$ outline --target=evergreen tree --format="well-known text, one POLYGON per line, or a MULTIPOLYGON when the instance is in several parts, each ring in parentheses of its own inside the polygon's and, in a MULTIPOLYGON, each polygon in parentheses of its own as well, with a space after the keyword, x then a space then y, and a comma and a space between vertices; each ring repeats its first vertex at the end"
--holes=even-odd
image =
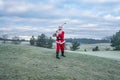
POLYGON ((53 40, 51 36, 47 41, 48 45, 47 43, 47 48, 52 48, 53 44, 53 40))
POLYGON ((99 47, 97 45, 96 47, 91 50, 93 51, 99 51, 99 47))
POLYGON ((36 44, 37 46, 41 46, 40 37, 40 36, 39 34, 36 42, 36 44))
POLYGON ((36 41, 36 45, 40 47, 51 48, 52 48, 53 44, 52 46, 54 39, 53 41, 52 37, 48 38, 45 34, 40 34, 42 35, 39 35, 36 41))
POLYGON ((46 47, 47 43, 47 36, 46 38, 45 34, 40 34, 42 35, 38 36, 37 42, 37 46, 42 47, 46 47))
POLYGON ((69 48, 73 51, 74 51, 80 48, 79 45, 80 47, 80 43, 76 41, 72 43, 72 47, 69 48))
POLYGON ((113 36, 111 39, 111 46, 114 47, 114 50, 120 50, 120 31, 118 32, 114 35, 113 36))
POLYGON ((31 45, 35 45, 35 39, 33 35, 31 39, 30 38, 30 43, 31 45))

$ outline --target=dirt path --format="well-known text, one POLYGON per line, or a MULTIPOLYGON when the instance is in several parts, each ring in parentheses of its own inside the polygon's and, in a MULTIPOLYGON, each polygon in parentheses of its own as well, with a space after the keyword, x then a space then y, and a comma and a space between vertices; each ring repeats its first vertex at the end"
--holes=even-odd
POLYGON ((79 54, 83 54, 95 56, 101 57, 108 58, 116 60, 119 60, 120 62, 120 51, 101 51, 93 52, 91 51, 87 52, 73 51, 66 50, 66 52, 75 53, 79 54))

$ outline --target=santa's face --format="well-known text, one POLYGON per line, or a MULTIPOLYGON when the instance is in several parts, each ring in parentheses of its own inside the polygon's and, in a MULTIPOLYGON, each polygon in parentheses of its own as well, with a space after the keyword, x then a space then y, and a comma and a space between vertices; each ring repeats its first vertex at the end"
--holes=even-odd
POLYGON ((59 29, 60 32, 62 29, 59 29))

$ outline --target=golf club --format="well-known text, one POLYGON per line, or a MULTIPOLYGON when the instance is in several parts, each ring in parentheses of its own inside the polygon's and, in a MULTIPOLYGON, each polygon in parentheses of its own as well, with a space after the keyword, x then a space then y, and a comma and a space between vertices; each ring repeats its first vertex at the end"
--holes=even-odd
POLYGON ((60 26, 63 26, 68 23, 64 23, 60 26))

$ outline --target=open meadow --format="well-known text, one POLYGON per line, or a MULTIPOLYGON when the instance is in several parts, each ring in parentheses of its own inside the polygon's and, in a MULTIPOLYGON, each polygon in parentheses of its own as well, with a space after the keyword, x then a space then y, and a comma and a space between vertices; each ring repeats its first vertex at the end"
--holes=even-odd
MULTIPOLYGON (((80 51, 79 50, 74 52, 66 51, 66 58, 61 57, 61 59, 59 60, 55 58, 55 50, 53 49, 49 49, 38 47, 30 46, 26 45, 22 45, 4 44, 0 44, 0 80, 120 80, 120 61, 115 59, 100 57, 84 54, 88 52, 80 51), (81 54, 75 54, 79 52, 81 54)), ((120 52, 116 52, 117 55, 120 52)), ((101 53, 99 52, 93 52, 96 53, 101 53)), ((91 52, 89 51, 88 51, 89 53, 91 52)))

